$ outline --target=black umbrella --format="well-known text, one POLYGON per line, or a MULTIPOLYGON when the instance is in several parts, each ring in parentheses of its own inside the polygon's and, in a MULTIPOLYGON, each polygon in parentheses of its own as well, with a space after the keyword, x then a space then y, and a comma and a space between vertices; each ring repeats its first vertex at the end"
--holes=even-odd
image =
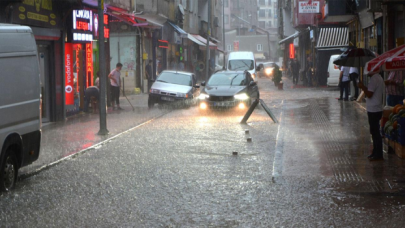
MULTIPOLYGON (((360 68, 364 67, 367 62, 375 58, 376 57, 374 53, 371 50, 363 48, 349 48, 340 55, 337 59, 332 62, 335 64, 341 66, 356 67, 360 68)), ((362 75, 361 73, 360 80, 361 82, 362 80, 362 75)))

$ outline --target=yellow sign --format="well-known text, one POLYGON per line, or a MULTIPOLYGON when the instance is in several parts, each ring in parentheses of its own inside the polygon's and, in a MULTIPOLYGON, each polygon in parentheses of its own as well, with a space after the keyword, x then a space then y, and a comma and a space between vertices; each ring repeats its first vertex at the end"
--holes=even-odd
POLYGON ((49 20, 48 16, 43 15, 30 12, 27 12, 27 17, 30 19, 36 20, 44 22, 48 22, 49 20))
POLYGON ((21 12, 25 12, 25 7, 21 6, 19 8, 20 13, 21 12))
POLYGON ((26 18, 24 14, 19 14, 19 18, 22 20, 25 20, 26 18))
POLYGON ((147 60, 148 58, 148 53, 143 53, 143 60, 147 60))

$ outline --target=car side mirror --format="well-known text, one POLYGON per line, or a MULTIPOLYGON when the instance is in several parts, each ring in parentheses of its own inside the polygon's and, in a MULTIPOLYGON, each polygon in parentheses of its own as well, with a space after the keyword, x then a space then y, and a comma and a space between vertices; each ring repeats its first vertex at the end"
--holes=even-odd
POLYGON ((206 84, 204 80, 202 83, 201 81, 201 86, 205 86, 206 84))
POLYGON ((258 84, 256 82, 252 81, 249 83, 249 86, 256 86, 258 84))
POLYGON ((200 85, 199 84, 195 84, 194 87, 195 88, 200 88, 200 85))

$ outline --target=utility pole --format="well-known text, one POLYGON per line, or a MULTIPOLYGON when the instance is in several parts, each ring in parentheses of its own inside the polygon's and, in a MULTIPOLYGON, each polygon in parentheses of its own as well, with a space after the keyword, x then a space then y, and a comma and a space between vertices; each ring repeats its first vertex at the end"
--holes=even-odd
POLYGON ((99 25, 98 29, 99 33, 99 74, 100 80, 99 78, 100 86, 99 102, 100 124, 100 129, 98 133, 100 135, 106 135, 110 132, 107 130, 106 111, 106 92, 107 80, 106 75, 105 54, 104 31, 104 0, 98 0, 98 17, 99 25))
POLYGON ((209 40, 211 33, 211 29, 210 25, 211 21, 211 0, 208 0, 208 16, 207 33, 206 51, 206 76, 205 81, 207 82, 209 78, 209 74, 210 64, 209 66, 210 60, 210 53, 209 40))
MULTIPOLYGON (((223 70, 226 70, 226 49, 227 51, 225 40, 225 12, 224 8, 225 9, 225 0, 223 0, 222 1, 222 16, 223 22, 222 20, 223 24, 223 52, 224 50, 223 57, 223 70)), ((226 0, 227 2, 229 0, 226 0)))

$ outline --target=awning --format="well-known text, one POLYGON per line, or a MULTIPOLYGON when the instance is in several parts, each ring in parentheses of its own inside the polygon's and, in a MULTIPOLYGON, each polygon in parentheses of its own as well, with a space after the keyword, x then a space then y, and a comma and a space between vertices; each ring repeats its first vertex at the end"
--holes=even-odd
MULTIPOLYGON (((199 35, 196 35, 192 34, 192 37, 193 35, 196 39, 205 44, 204 46, 206 46, 207 40, 199 35)), ((215 43, 209 42, 209 48, 212 49, 217 49, 217 45, 213 44, 215 43)))
POLYGON ((187 38, 197 44, 204 47, 207 45, 204 43, 203 43, 197 39, 192 35, 191 34, 187 34, 187 38))
POLYGON ((169 21, 167 21, 180 35, 180 37, 185 38, 187 38, 187 34, 189 33, 186 32, 178 26, 174 24, 169 21))
POLYGON ((119 20, 132 26, 147 26, 146 19, 141 18, 136 16, 129 13, 125 10, 117 7, 111 6, 106 6, 107 11, 106 13, 115 18, 119 20))
POLYGON ((320 31, 318 41, 316 48, 317 49, 321 49, 323 48, 327 50, 334 49, 338 49, 342 47, 346 47, 349 46, 349 32, 347 27, 337 27, 333 28, 321 28, 320 31))
POLYGON ((138 17, 143 19, 147 21, 149 25, 149 27, 160 27, 160 28, 164 26, 164 24, 167 20, 167 18, 165 18, 159 15, 149 14, 143 14, 139 15, 135 15, 138 17))
POLYGON ((221 43, 221 41, 212 37, 209 37, 211 41, 213 41, 215 43, 221 43))
POLYGON ((280 41, 279 40, 279 44, 282 44, 291 39, 293 39, 299 36, 299 32, 296 32, 296 33, 287 37, 280 41))

